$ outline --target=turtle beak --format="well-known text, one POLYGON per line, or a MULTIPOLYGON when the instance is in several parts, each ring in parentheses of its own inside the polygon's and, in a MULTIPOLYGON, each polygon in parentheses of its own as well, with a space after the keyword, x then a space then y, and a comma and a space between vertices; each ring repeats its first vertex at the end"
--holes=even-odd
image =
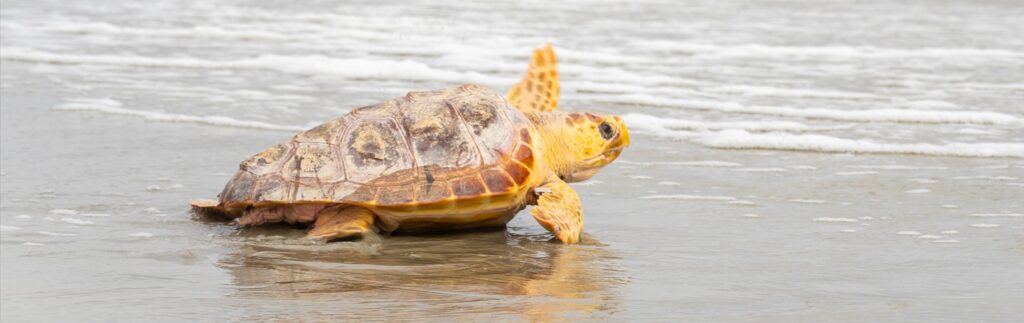
POLYGON ((579 182, 590 178, 595 175, 603 167, 615 160, 621 153, 624 147, 618 147, 610 148, 601 154, 584 161, 583 165, 588 165, 582 170, 576 171, 563 180, 567 182, 579 182))
POLYGON ((613 120, 618 126, 618 131, 616 137, 610 142, 608 150, 617 150, 618 152, 610 159, 614 160, 622 150, 630 145, 630 137, 628 128, 624 121, 618 116, 612 116, 613 120))

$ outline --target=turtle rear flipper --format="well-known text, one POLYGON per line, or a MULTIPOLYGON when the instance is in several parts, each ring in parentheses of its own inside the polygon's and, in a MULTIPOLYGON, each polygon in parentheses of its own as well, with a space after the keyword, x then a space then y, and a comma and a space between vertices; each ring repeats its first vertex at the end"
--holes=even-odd
POLYGON ((226 214, 224 210, 217 201, 206 199, 190 200, 190 204, 193 214, 202 218, 207 218, 230 219, 231 217, 226 214))
POLYGON ((363 207, 357 206, 340 205, 322 210, 316 214, 316 218, 315 223, 306 236, 307 239, 322 239, 327 241, 341 239, 357 239, 376 229, 374 225, 375 217, 371 210, 363 207))

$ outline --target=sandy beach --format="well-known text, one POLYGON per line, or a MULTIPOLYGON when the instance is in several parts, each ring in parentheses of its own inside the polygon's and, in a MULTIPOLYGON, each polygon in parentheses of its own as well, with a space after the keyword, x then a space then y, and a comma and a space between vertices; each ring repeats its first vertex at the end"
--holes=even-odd
POLYGON ((895 4, 883 1, 834 3, 716 1, 616 3, 401 3, 311 4, 183 1, 146 4, 111 2, 5 1, 0 12, 0 296, 2 321, 129 321, 430 320, 774 321, 801 322, 887 321, 1014 322, 1024 320, 1024 203, 1024 40, 1016 34, 1024 6, 1000 1, 895 4), (314 244, 302 241, 302 229, 283 225, 241 230, 231 223, 192 219, 188 200, 214 197, 245 158, 324 121, 360 107, 416 91, 476 83, 504 92, 521 77, 533 47, 552 42, 559 56, 562 85, 561 109, 618 114, 630 125, 633 146, 591 180, 573 185, 583 200, 586 227, 582 244, 560 245, 524 211, 503 230, 430 235, 371 236, 361 241, 314 244))

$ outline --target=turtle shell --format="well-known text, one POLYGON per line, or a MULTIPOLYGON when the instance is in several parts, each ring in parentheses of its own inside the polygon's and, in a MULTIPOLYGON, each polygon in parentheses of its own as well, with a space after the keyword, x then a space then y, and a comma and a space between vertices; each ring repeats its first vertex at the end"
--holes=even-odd
POLYGON ((269 148, 242 162, 239 170, 220 195, 221 204, 237 206, 270 203, 345 203, 383 207, 424 204, 501 195, 517 195, 528 182, 534 163, 533 137, 529 120, 499 95, 484 86, 465 85, 456 88, 423 92, 411 92, 405 96, 370 106, 355 109, 348 114, 296 135, 289 141, 269 148))

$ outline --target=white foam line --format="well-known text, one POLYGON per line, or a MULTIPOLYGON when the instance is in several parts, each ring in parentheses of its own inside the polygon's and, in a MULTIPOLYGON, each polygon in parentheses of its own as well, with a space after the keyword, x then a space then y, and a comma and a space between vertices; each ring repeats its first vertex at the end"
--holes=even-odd
POLYGON ((90 225, 95 224, 91 221, 78 219, 76 218, 66 217, 59 219, 64 222, 73 224, 82 225, 90 225))
POLYGON ((625 64, 646 62, 646 59, 633 55, 614 53, 603 53, 591 51, 569 49, 563 47, 557 47, 556 50, 559 58, 564 58, 568 60, 578 61, 585 61, 609 64, 625 64))
POLYGON ((1017 180, 1017 177, 1005 176, 997 176, 979 175, 977 176, 958 176, 952 177, 952 179, 961 180, 982 179, 986 180, 1001 181, 1010 181, 1017 180))
POLYGON ((433 68, 425 64, 409 60, 394 61, 377 59, 331 58, 319 55, 296 56, 262 55, 257 57, 218 61, 187 57, 153 57, 133 55, 101 55, 52 53, 17 47, 3 47, 0 53, 0 59, 65 64, 89 64, 210 69, 264 69, 293 74, 310 75, 327 75, 346 78, 398 79, 420 81, 436 81, 482 83, 489 85, 503 85, 512 84, 517 80, 494 77, 475 72, 462 73, 433 68))
POLYGON ((38 231, 37 233, 44 235, 51 236, 64 236, 68 237, 73 236, 77 236, 77 234, 69 233, 63 233, 47 231, 38 231))
POLYGON ((996 228, 1002 226, 999 224, 993 224, 979 223, 977 224, 973 224, 969 225, 972 227, 981 228, 996 228))
POLYGON ((818 222, 859 222, 859 220, 853 218, 837 217, 817 217, 819 218, 814 218, 813 221, 818 222))
MULTIPOLYGON (((73 23, 63 21, 56 23, 30 25, 8 22, 0 24, 3 28, 17 31, 136 36, 149 37, 209 38, 230 40, 299 41, 294 45, 323 43, 329 41, 336 46, 359 49, 369 53, 379 53, 402 56, 410 55, 452 57, 472 63, 476 61, 488 62, 487 68, 493 68, 497 65, 507 65, 510 71, 521 71, 521 64, 501 64, 499 56, 511 56, 518 62, 527 60, 526 53, 519 44, 507 43, 499 50, 485 50, 478 46, 463 44, 461 40, 427 32, 421 33, 411 38, 398 39, 393 32, 367 30, 367 25, 355 21, 364 21, 355 16, 335 16, 329 26, 319 23, 301 23, 302 28, 297 31, 295 22, 261 24, 265 30, 254 29, 252 24, 237 24, 230 29, 220 27, 200 26, 185 28, 147 28, 123 26, 102 22, 73 23), (446 46, 435 46, 443 42, 446 46)), ((558 47, 559 57, 567 60, 593 62, 607 64, 641 63, 648 60, 638 56, 575 50, 558 47)), ((393 19, 377 22, 383 27, 396 27, 393 19)), ((243 20, 252 20, 251 16, 245 15, 243 20)), ((226 21, 217 25, 229 25, 226 21)), ((493 39, 488 45, 495 46, 493 39)), ((451 27, 450 20, 446 27, 451 27)))
POLYGON ((657 106, 697 110, 766 115, 863 122, 931 123, 976 124, 1014 124, 1024 122, 1022 118, 1015 116, 996 112, 974 111, 946 111, 899 109, 883 109, 843 110, 819 108, 803 108, 760 106, 747 106, 734 102, 682 99, 657 97, 646 94, 629 94, 627 95, 606 95, 588 96, 593 100, 616 104, 657 106))
POLYGON ((644 41, 633 42, 634 48, 643 51, 666 52, 704 53, 722 57, 784 57, 788 59, 796 57, 872 58, 884 59, 913 57, 934 58, 944 58, 953 59, 965 57, 1002 57, 1017 58, 1024 57, 1024 53, 1016 51, 1000 49, 956 48, 884 48, 864 46, 778 46, 759 44, 725 45, 671 41, 644 41))
POLYGON ((219 27, 199 26, 188 28, 168 28, 162 29, 127 27, 119 26, 104 22, 90 22, 77 24, 69 23, 58 25, 52 25, 30 26, 17 23, 5 23, 2 27, 13 29, 30 29, 34 31, 42 31, 81 34, 111 34, 141 36, 187 37, 191 38, 198 37, 221 38, 254 39, 282 40, 299 38, 295 36, 265 31, 249 30, 241 31, 227 30, 219 27))
POLYGON ((661 162, 640 162, 625 160, 619 160, 615 163, 622 164, 645 166, 661 165, 676 166, 712 167, 736 167, 743 166, 743 164, 733 162, 709 160, 703 161, 683 161, 661 162))
POLYGON ((1024 214, 1020 213, 974 213, 976 214, 971 214, 968 216, 975 217, 1020 217, 1024 216, 1024 214))
POLYGON ((721 86, 703 89, 703 90, 716 93, 734 93, 749 96, 797 97, 820 98, 849 99, 876 99, 878 96, 866 93, 862 93, 832 90, 810 89, 779 88, 771 87, 744 85, 730 85, 728 86, 721 86))
POLYGON ((836 172, 835 175, 842 176, 851 176, 870 175, 879 174, 879 172, 875 171, 851 171, 849 172, 836 172))
POLYGON ((304 130, 308 127, 279 125, 262 122, 241 120, 224 116, 199 116, 138 110, 122 108, 120 102, 108 99, 75 99, 70 102, 55 106, 53 110, 70 111, 89 111, 109 114, 141 117, 147 120, 153 121, 202 124, 208 125, 285 131, 299 131, 304 130))
POLYGON ((912 101, 902 102, 897 105, 904 107, 929 110, 936 109, 954 109, 959 107, 957 105, 946 101, 934 100, 916 100, 912 101))
POLYGON ((920 166, 898 165, 851 165, 845 167, 849 168, 858 169, 866 169, 889 170, 941 170, 948 169, 948 167, 940 166, 920 166))
POLYGON ((1011 157, 1024 158, 1024 144, 1018 143, 949 143, 940 145, 923 143, 900 144, 896 143, 879 143, 870 141, 845 139, 821 135, 809 134, 796 135, 780 133, 754 134, 741 130, 726 130, 698 137, 693 140, 708 147, 728 149, 765 149, 822 152, 859 153, 904 154, 968 157, 1011 157))
POLYGON ((817 170, 818 168, 819 167, 808 165, 794 165, 790 166, 787 166, 792 169, 803 170, 817 170))
POLYGON ((789 172, 783 168, 735 168, 730 171, 739 172, 764 173, 774 173, 789 172))
POLYGON ((716 196, 694 195, 679 194, 677 195, 652 195, 648 196, 640 197, 640 199, 669 199, 692 200, 704 200, 727 201, 732 201, 737 199, 735 197, 725 196, 716 196))
POLYGON ((791 199, 790 202, 800 203, 811 204, 822 204, 826 202, 824 200, 810 199, 791 199))
POLYGON ((689 166, 704 167, 726 167, 724 168, 732 167, 736 167, 743 166, 743 164, 733 162, 721 161, 707 160, 709 161, 698 161, 676 162, 672 162, 671 165, 689 166))
POLYGON ((711 130, 734 129, 741 129, 749 131, 791 131, 795 132, 818 131, 844 129, 850 127, 813 127, 798 122, 780 121, 754 121, 732 122, 711 122, 684 120, 636 113, 629 113, 621 117, 631 126, 636 126, 648 129, 655 127, 670 129, 711 130))
POLYGON ((956 130, 957 135, 958 134, 971 135, 988 135, 997 134, 1000 132, 998 131, 986 130, 970 128, 961 128, 956 130))
MULTIPOLYGON (((654 95, 681 95, 686 96, 718 98, 724 96, 720 94, 713 94, 685 89, 691 87, 681 84, 689 81, 679 80, 673 80, 666 82, 659 82, 649 79, 645 80, 640 78, 630 79, 617 79, 603 75, 594 79, 594 81, 575 80, 570 83, 567 82, 562 89, 563 93, 615 94, 647 93, 654 95), (671 85, 669 86, 651 86, 653 85, 671 85)), ((592 71, 581 71, 575 75, 589 75, 600 72, 597 68, 592 71)), ((632 75, 625 72, 618 72, 615 74, 626 75, 632 75)))

